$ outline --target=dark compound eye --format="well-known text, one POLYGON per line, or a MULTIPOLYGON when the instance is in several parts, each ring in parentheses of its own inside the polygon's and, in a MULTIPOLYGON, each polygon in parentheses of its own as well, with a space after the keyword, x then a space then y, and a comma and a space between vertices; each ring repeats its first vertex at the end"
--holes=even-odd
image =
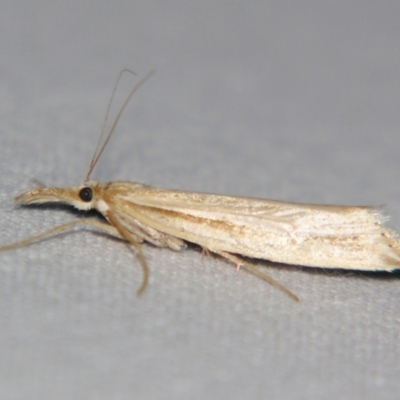
POLYGON ((85 187, 80 190, 79 195, 80 199, 85 202, 89 202, 92 200, 93 196, 93 192, 91 188, 89 187, 85 187))

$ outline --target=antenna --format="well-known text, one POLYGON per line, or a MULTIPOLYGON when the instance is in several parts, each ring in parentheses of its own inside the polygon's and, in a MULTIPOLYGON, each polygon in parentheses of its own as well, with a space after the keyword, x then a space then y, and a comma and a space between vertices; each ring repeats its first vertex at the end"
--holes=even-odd
POLYGON ((118 84, 123 73, 128 72, 137 75, 132 71, 127 69, 123 69, 120 73, 116 83, 113 90, 110 101, 108 105, 105 119, 99 140, 97 146, 90 164, 88 172, 84 181, 88 181, 91 174, 102 154, 110 139, 114 132, 118 122, 122 114, 133 95, 143 83, 149 79, 155 72, 154 70, 149 73, 136 84, 131 91, 125 100, 118 113, 107 136, 103 141, 105 126, 107 122, 111 104, 115 94, 118 84))

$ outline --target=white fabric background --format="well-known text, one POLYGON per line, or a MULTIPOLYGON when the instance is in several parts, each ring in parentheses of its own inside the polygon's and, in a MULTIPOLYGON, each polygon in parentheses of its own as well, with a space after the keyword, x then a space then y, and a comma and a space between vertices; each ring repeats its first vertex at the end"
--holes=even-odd
MULTIPOLYGON (((2 1, 0 17, 1 46, 0 81, 0 244, 22 239, 78 217, 67 208, 13 208, 12 197, 32 186, 32 177, 51 185, 77 185, 83 179, 96 144, 111 90, 120 69, 130 67, 141 77, 155 67, 157 73, 138 91, 120 122, 117 132, 94 174, 95 179, 140 181, 163 187, 318 203, 386 205, 391 227, 400 231, 399 149, 400 145, 400 3, 348 1, 268 1, 136 2, 2 1)), ((151 269, 150 285, 140 300, 135 296, 143 275, 138 261, 124 244, 84 229, 0 255, 0 390, 2 399, 245 399, 398 399, 399 383, 399 275, 332 272, 260 264, 262 268, 301 297, 299 304, 257 278, 217 258, 204 256, 195 248, 179 253, 147 246, 143 247, 151 269)), ((137 79, 126 76, 118 92, 114 109, 137 79)))

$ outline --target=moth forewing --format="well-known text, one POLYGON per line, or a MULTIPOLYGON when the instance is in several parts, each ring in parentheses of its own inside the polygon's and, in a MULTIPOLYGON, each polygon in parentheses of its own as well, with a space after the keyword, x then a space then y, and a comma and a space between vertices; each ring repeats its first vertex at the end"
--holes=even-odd
POLYGON ((197 244, 211 251, 221 251, 288 264, 296 264, 315 267, 389 271, 400 267, 400 247, 394 233, 383 226, 384 219, 377 209, 369 207, 328 206, 293 203, 180 191, 164 190, 136 183, 122 182, 110 183, 108 188, 113 194, 115 204, 124 220, 141 224, 152 228, 157 231, 197 244))

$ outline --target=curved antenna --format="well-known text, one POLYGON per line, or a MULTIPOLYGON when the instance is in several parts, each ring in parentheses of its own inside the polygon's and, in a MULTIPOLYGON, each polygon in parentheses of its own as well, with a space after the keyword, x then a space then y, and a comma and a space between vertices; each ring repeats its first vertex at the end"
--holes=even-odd
POLYGON ((121 77, 124 72, 129 72, 133 74, 135 73, 125 68, 120 74, 117 80, 117 82, 113 90, 111 98, 107 109, 106 116, 98 143, 91 162, 89 168, 88 172, 84 181, 88 181, 91 174, 93 170, 101 156, 111 137, 114 132, 118 122, 122 114, 133 95, 143 83, 151 77, 155 72, 154 70, 149 73, 137 83, 126 98, 117 115, 107 136, 103 143, 104 132, 110 109, 111 103, 113 99, 119 81, 121 77))
POLYGON ((106 126, 108 121, 108 118, 115 94, 120 81, 123 74, 127 72, 128 72, 136 76, 136 73, 128 69, 123 69, 119 74, 119 75, 113 88, 113 90, 109 100, 104 120, 102 127, 100 136, 98 140, 96 148, 93 156, 91 162, 89 169, 94 167, 93 163, 98 153, 102 143, 106 126))

